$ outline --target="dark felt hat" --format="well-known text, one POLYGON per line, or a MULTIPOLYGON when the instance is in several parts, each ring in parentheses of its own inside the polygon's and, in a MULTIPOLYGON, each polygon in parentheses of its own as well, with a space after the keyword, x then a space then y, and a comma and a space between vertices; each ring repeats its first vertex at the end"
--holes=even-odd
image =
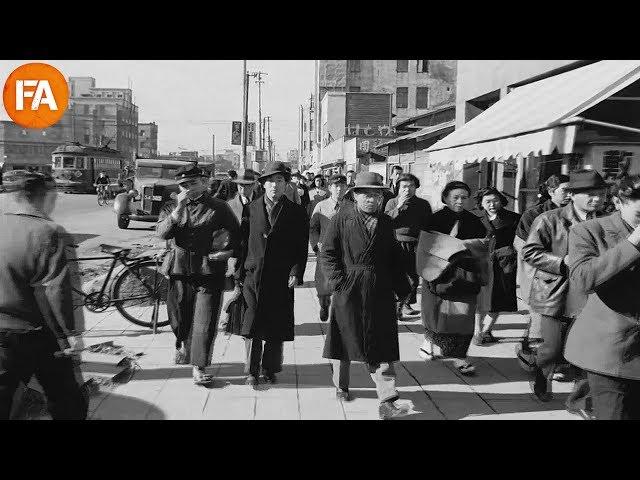
POLYGON ((190 164, 179 167, 176 172, 175 177, 176 182, 179 183, 184 180, 194 178, 203 177, 204 173, 197 165, 190 163, 190 164))
POLYGON ((355 185, 348 190, 348 192, 354 192, 359 189, 363 189, 367 188, 372 189, 378 189, 383 190, 388 188, 382 184, 382 176, 376 173, 372 172, 361 172, 356 176, 355 185))
POLYGON ((282 175, 285 179, 285 181, 289 182, 291 178, 291 174, 290 173, 283 162, 274 162, 268 164, 265 171, 258 179, 260 182, 264 182, 268 178, 272 176, 277 174, 282 175))
POLYGON ((569 174, 569 184, 568 189, 573 192, 580 191, 606 188, 607 184, 599 173, 594 170, 578 170, 569 174))
POLYGON ((245 185, 253 184, 256 180, 256 178, 254 174, 251 170, 245 170, 242 175, 239 176, 231 182, 238 184, 245 185))

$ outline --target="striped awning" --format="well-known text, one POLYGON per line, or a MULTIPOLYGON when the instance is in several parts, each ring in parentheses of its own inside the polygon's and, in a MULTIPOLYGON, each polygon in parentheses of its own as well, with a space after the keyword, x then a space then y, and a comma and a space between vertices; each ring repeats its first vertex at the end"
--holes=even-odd
POLYGON ((463 164, 467 162, 514 157, 518 155, 547 155, 556 150, 560 153, 572 153, 578 124, 585 120, 578 115, 640 79, 640 61, 607 60, 598 62, 515 89, 495 104, 460 128, 427 149, 430 162, 463 164))

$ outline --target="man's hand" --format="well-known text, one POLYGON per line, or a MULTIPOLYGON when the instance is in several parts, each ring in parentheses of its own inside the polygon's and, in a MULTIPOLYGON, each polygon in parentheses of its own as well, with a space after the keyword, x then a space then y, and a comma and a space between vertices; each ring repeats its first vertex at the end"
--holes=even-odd
POLYGON ((237 258, 233 257, 232 257, 228 259, 227 264, 227 270, 225 273, 225 277, 228 277, 233 276, 234 272, 235 273, 237 261, 237 258))
POLYGON ((566 255, 563 259, 564 264, 568 266, 569 265, 568 260, 569 262, 569 255, 566 255))
POLYGON ((177 194, 176 199, 177 204, 177 208, 181 209, 185 207, 190 199, 188 195, 188 191, 181 191, 181 192, 177 194))
POLYGON ((397 207, 398 209, 404 206, 408 200, 409 199, 408 195, 404 194, 405 193, 400 193, 397 198, 397 207))
POLYGON ((295 276, 290 276, 289 279, 288 284, 288 288, 294 288, 297 282, 297 280, 295 276))

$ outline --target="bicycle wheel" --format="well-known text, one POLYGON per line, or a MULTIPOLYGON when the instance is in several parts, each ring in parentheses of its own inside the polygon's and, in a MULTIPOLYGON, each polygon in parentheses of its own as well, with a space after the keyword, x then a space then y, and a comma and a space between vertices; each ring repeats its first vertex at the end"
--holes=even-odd
POLYGON ((105 204, 104 201, 103 195, 100 193, 98 193, 97 196, 97 202, 99 206, 103 206, 105 204))
POLYGON ((115 307, 128 321, 143 327, 153 328, 153 315, 157 310, 157 327, 162 327, 169 324, 166 302, 168 285, 168 280, 156 269, 160 266, 153 260, 148 260, 132 266, 117 277, 113 284, 112 297, 115 307))
POLYGON ((103 201, 105 206, 108 205, 109 205, 110 196, 109 193, 105 192, 103 195, 103 201))

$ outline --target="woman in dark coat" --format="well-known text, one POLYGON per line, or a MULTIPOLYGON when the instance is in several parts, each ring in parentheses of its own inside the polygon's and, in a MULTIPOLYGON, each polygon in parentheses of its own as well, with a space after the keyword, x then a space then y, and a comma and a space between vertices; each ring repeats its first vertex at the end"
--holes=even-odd
MULTIPOLYGON (((437 295, 433 284, 427 284, 422 293, 422 318, 425 329, 425 341, 418 354, 427 361, 439 356, 434 347, 441 349, 441 356, 455 359, 455 367, 463 374, 473 374, 476 370, 467 360, 467 351, 472 339, 477 300, 477 293, 450 299, 437 295)), ((441 197, 445 207, 432 215, 427 225, 427 230, 451 236, 461 240, 486 238, 486 229, 479 217, 465 209, 470 193, 470 188, 463 182, 456 181, 446 184, 441 197)), ((453 279, 440 278, 440 282, 453 281, 453 279)))
POLYGON ((517 253, 513 245, 517 227, 521 216, 504 208, 508 203, 506 197, 495 188, 489 187, 479 191, 476 197, 478 206, 482 210, 483 214, 480 218, 490 237, 494 237, 495 241, 491 255, 493 279, 489 287, 491 292, 488 312, 484 308, 479 307, 476 316, 475 334, 473 340, 474 345, 497 342, 491 332, 500 312, 518 312, 516 292, 517 262, 517 253), (483 320, 489 314, 489 322, 483 327, 483 320))

